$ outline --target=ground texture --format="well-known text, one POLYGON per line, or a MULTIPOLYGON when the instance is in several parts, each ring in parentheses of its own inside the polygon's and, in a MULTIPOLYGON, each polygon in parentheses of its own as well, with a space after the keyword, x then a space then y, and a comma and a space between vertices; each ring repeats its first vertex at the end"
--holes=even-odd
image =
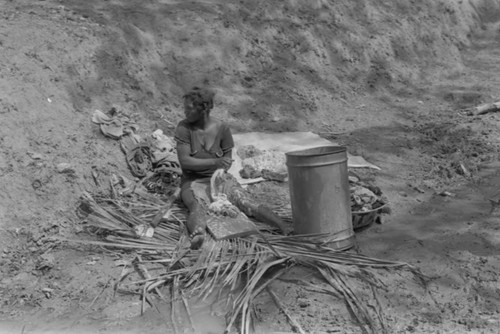
MULTIPOLYGON (((500 0, 349 1, 256 1, 86 0, 4 0, 0 5, 0 246, 0 333, 88 333, 95 332, 166 333, 172 328, 154 309, 139 317, 140 303, 131 296, 113 295, 110 287, 121 271, 114 265, 117 257, 100 249, 69 245, 55 239, 80 237, 82 233, 75 211, 81 192, 94 189, 92 170, 105 176, 114 173, 130 175, 118 142, 104 137, 91 119, 94 109, 106 111, 114 107, 130 115, 139 125, 139 133, 149 133, 159 128, 169 135, 182 116, 181 94, 193 84, 208 84, 217 91, 215 114, 229 122, 235 131, 311 131, 348 147, 350 151, 381 167, 381 171, 363 170, 356 172, 379 186, 390 201, 392 213, 383 217, 383 225, 374 225, 356 234, 359 251, 370 256, 407 262, 421 269, 429 278, 427 291, 411 277, 395 273, 381 273, 386 286, 379 298, 390 333, 500 333, 500 291, 497 278, 500 271, 500 212, 490 213, 489 197, 498 200, 500 114, 474 115, 472 108, 482 103, 499 101, 500 0)), ((340 301, 331 296, 306 291, 289 280, 273 284, 305 330, 311 333, 362 333, 340 301)), ((256 304, 263 332, 291 332, 287 320, 265 295, 256 304)), ((199 333, 220 332, 223 315, 201 307, 195 312, 199 333)), ((281 193, 280 185, 255 185, 255 194, 281 193)), ((295 274, 303 280, 316 280, 305 273, 295 274)))

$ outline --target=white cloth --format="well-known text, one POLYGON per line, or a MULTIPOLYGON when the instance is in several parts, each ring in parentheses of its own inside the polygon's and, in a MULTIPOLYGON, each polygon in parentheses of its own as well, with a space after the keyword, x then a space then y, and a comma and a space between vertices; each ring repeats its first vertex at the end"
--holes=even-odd
MULTIPOLYGON (((261 150, 269 150, 278 151, 284 153, 299 150, 322 146, 335 146, 337 144, 321 137, 315 133, 309 132, 290 132, 272 133, 250 132, 248 133, 242 133, 234 134, 233 137, 235 146, 233 150, 233 157, 234 161, 229 171, 241 184, 246 184, 256 182, 263 180, 262 178, 252 179, 243 179, 238 172, 242 169, 242 160, 237 154, 238 148, 248 145, 252 145, 261 150)), ((348 153, 348 161, 347 163, 349 168, 371 168, 380 170, 379 167, 368 162, 362 156, 355 156, 348 153)))

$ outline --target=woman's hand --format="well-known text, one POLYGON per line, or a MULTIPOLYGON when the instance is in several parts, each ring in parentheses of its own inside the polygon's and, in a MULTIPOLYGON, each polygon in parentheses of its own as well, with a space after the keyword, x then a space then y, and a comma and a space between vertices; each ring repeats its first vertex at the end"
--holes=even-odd
POLYGON ((215 164, 218 170, 219 169, 223 169, 227 171, 231 166, 233 161, 234 160, 228 157, 222 157, 216 159, 215 164))

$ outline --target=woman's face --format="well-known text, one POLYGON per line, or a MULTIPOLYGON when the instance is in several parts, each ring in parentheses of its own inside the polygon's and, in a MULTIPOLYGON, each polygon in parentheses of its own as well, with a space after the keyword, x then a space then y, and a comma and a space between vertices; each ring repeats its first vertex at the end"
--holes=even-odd
POLYGON ((189 123, 194 123, 200 120, 203 116, 203 111, 199 110, 194 107, 193 102, 188 100, 184 100, 184 111, 186 119, 189 123))

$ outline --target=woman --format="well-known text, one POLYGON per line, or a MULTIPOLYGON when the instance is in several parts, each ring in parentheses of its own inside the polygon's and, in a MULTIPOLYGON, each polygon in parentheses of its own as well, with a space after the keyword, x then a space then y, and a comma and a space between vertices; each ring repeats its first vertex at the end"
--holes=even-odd
MULTIPOLYGON (((233 138, 230 129, 227 124, 210 116, 210 112, 213 107, 214 92, 204 88, 195 87, 183 96, 184 101, 185 119, 180 122, 176 128, 175 139, 177 143, 177 152, 183 175, 181 179, 181 197, 189 212, 187 220, 187 226, 191 239, 191 248, 196 249, 200 247, 204 241, 208 218, 208 207, 211 201, 210 190, 210 180, 215 171, 219 169, 228 170, 232 164, 232 150, 234 146, 233 138)), ((278 228, 285 234, 290 233, 290 228, 266 205, 254 202, 232 175, 225 175, 220 187, 231 203, 248 216, 278 228)))
POLYGON ((231 132, 227 124, 210 116, 210 111, 212 110, 214 93, 206 88, 195 87, 183 96, 185 117, 177 126, 175 136, 178 157, 183 173, 181 181, 181 197, 189 212, 187 220, 187 226, 191 239, 191 248, 195 249, 200 247, 204 240, 206 227, 207 209, 210 202, 210 197, 207 193, 212 175, 218 169, 228 170, 232 163, 232 151, 234 144, 231 132))

